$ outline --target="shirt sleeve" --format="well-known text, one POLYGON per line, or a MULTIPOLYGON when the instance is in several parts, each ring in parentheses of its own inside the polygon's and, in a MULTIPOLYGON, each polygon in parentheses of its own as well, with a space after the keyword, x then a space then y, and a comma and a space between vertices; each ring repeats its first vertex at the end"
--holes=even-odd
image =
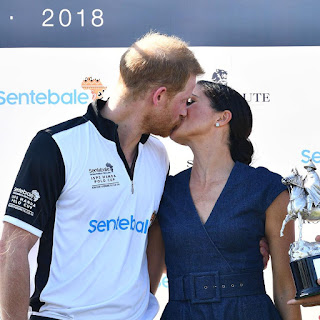
POLYGON ((49 132, 44 131, 40 131, 31 142, 22 163, 10 195, 3 221, 8 222, 28 231, 40 237, 49 219, 55 214, 56 202, 60 195, 65 183, 65 169, 63 159, 59 148, 49 132))

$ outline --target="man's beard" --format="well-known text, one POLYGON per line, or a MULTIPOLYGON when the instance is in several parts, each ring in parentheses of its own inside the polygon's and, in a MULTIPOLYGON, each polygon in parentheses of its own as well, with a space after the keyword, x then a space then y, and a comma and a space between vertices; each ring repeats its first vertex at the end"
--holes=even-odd
POLYGON ((168 137, 171 133, 173 129, 174 125, 172 125, 168 118, 163 117, 159 119, 157 119, 149 115, 144 116, 143 124, 146 132, 144 133, 148 133, 156 135, 163 137, 168 137))

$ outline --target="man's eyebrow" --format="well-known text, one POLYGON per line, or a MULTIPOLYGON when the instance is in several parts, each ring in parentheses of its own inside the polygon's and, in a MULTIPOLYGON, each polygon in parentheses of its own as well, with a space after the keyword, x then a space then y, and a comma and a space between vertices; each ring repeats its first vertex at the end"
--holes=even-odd
POLYGON ((192 96, 198 97, 200 97, 195 94, 192 94, 192 96))

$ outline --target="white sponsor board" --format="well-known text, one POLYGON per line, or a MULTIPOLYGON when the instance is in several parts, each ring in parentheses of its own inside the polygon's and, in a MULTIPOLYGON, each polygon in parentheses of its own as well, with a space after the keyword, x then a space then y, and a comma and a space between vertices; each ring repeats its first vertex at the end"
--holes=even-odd
MULTIPOLYGON (((318 128, 320 119, 320 104, 318 94, 318 76, 320 72, 320 47, 249 47, 245 48, 235 47, 192 47, 193 50, 206 72, 202 79, 211 79, 213 75, 222 78, 248 100, 253 113, 253 129, 251 137, 255 150, 253 166, 264 166, 284 176, 290 173, 292 167, 296 167, 304 173, 303 166, 311 156, 320 172, 320 149, 318 128)), ((92 97, 90 90, 84 90, 81 86, 83 79, 90 76, 99 79, 106 88, 103 96, 107 96, 117 79, 120 54, 124 52, 124 48, 59 49, 33 48, 16 49, 2 48, 0 52, 0 148, 1 152, 0 163, 0 211, 3 216, 14 181, 25 152, 32 138, 39 130, 71 118, 84 114, 92 97)), ((193 156, 188 148, 177 145, 169 139, 162 139, 166 145, 171 162, 171 174, 175 174, 191 165, 193 156)), ((168 296, 167 281, 165 276, 161 281, 157 295, 163 311, 168 296)), ((303 238, 308 241, 314 241, 315 234, 320 234, 320 225, 304 225, 303 238)), ((304 319, 319 319, 320 307, 302 309, 304 319)), ((269 263, 265 276, 267 291, 272 296, 271 264, 269 263)), ((34 253, 30 255, 32 271, 35 267, 34 253)))

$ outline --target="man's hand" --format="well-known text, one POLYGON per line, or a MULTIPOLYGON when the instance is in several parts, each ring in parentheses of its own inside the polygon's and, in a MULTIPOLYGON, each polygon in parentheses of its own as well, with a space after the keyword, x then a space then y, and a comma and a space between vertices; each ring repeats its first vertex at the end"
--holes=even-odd
MULTIPOLYGON (((318 296, 313 296, 305 298, 304 298, 297 300, 293 299, 288 301, 288 304, 291 305, 301 305, 304 307, 310 307, 320 305, 320 295, 316 295, 318 296)), ((320 282, 318 279, 318 284, 320 284, 320 282)))
MULTIPOLYGON (((259 244, 260 248, 260 252, 263 257, 264 270, 266 268, 269 260, 270 252, 268 243, 266 239, 266 238, 263 237, 260 241, 259 244)), ((320 241, 320 237, 319 235, 319 239, 320 241)))

